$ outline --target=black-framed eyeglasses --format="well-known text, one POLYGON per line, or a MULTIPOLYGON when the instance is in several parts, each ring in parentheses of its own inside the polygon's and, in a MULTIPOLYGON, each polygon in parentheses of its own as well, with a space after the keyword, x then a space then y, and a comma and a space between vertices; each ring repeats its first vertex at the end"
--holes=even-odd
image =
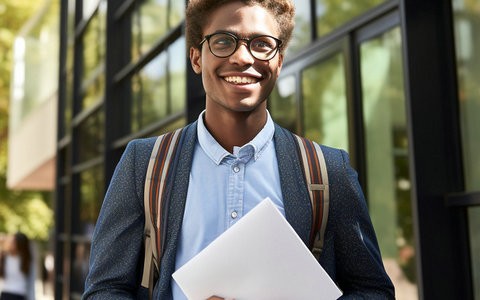
POLYGON ((267 35, 260 35, 249 39, 247 38, 241 38, 230 32, 217 32, 209 35, 206 35, 199 45, 200 46, 205 42, 207 42, 211 53, 215 56, 221 58, 225 58, 231 56, 239 48, 239 41, 245 41, 247 48, 252 56, 258 60, 267 61, 273 58, 277 53, 282 45, 282 41, 274 37, 267 35))

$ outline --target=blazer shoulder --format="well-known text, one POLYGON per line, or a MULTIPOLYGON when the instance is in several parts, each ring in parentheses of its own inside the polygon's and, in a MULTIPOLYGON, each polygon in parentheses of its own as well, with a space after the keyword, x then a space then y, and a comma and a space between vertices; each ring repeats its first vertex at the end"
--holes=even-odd
POLYGON ((348 165, 349 165, 349 155, 345 150, 338 148, 328 146, 321 144, 319 144, 320 148, 321 148, 324 155, 327 166, 327 168, 343 168, 348 165))
MULTIPOLYGON (((123 160, 127 159, 131 159, 135 161, 134 165, 137 170, 144 170, 146 171, 152 151, 159 136, 151 136, 153 137, 140 138, 131 140, 127 145, 122 158, 123 160)), ((182 135, 180 143, 180 148, 186 143, 188 144, 189 141, 194 140, 194 136, 196 133, 196 122, 189 124, 185 126, 182 135)))
POLYGON ((155 136, 151 137, 134 139, 128 142, 126 150, 131 150, 143 152, 144 151, 151 151, 158 137, 159 136, 155 136))

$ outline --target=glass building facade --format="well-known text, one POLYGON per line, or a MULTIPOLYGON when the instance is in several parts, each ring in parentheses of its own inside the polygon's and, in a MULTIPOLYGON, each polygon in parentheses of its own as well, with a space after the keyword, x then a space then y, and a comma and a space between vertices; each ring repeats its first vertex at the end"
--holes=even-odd
MULTIPOLYGON (((480 154, 480 145, 478 137, 480 106, 480 5, 478 1, 456 0, 392 0, 388 1, 374 0, 294 0, 297 10, 294 37, 288 50, 280 77, 268 103, 272 116, 280 125, 323 144, 348 150, 365 193, 386 268, 396 287, 397 299, 480 299, 480 154)), ((157 135, 179 127, 195 120, 204 107, 204 93, 200 79, 191 69, 185 47, 184 24, 185 2, 169 0, 64 0, 60 6, 60 40, 55 192, 55 295, 57 299, 80 299, 87 271, 91 238, 105 192, 118 160, 131 139, 157 135)))

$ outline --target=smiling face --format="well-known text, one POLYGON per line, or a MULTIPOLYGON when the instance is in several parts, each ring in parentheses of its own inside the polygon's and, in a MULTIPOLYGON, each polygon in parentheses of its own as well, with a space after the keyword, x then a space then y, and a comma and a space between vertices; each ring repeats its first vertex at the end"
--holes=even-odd
MULTIPOLYGON (((246 43, 242 41, 235 52, 230 57, 222 58, 214 56, 210 51, 206 42, 201 45, 201 50, 193 47, 190 50, 190 57, 193 69, 197 74, 201 74, 206 96, 206 104, 208 113, 213 115, 217 113, 242 113, 266 109, 266 99, 271 92, 281 69, 283 57, 279 52, 270 61, 262 61, 254 58, 247 48, 246 43)), ((257 5, 247 6, 240 2, 234 2, 220 6, 209 14, 210 20, 203 29, 203 34, 207 35, 222 31, 231 32, 239 37, 248 39, 260 35, 269 35, 278 38, 279 31, 277 22, 269 11, 257 5)))

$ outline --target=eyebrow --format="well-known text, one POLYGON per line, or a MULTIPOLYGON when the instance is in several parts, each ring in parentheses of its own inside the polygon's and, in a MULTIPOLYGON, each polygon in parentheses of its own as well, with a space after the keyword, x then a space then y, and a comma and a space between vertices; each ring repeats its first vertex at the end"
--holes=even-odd
POLYGON ((259 33, 253 33, 249 35, 244 35, 239 33, 239 32, 228 30, 216 30, 216 31, 208 35, 219 33, 227 33, 232 34, 241 39, 249 39, 254 38, 260 36, 274 36, 272 35, 267 33, 263 33, 257 32, 259 33))

